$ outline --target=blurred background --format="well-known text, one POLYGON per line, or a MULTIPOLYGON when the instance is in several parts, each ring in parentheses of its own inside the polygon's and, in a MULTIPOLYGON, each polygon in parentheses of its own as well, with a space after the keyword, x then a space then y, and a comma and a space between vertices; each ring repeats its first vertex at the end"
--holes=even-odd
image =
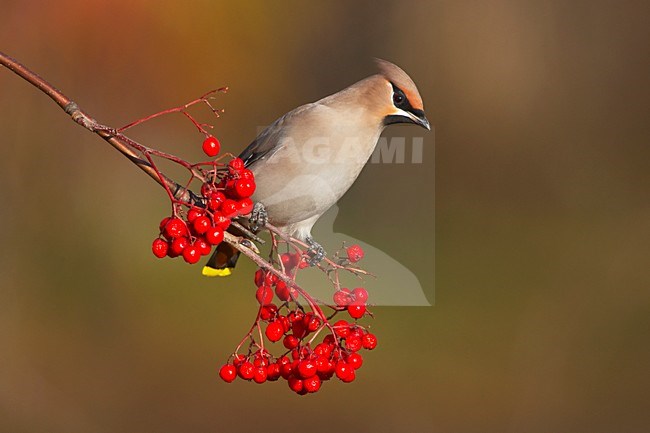
MULTIPOLYGON (((303 430, 313 432, 638 432, 648 429, 650 286, 650 169, 650 27, 648 2, 580 1, 378 1, 280 2, 28 1, 0 0, 0 48, 40 73, 100 121, 115 126, 192 99, 210 89, 228 84, 232 90, 216 102, 226 110, 215 131, 227 150, 238 152, 266 125, 290 109, 336 91, 374 72, 371 57, 387 58, 404 68, 417 82, 436 133, 424 134, 415 128, 390 128, 385 135, 424 136, 424 164, 371 164, 341 202, 334 229, 388 252, 418 277, 434 307, 379 307, 372 325, 380 340, 353 384, 327 383, 318 394, 299 398, 282 382, 259 385, 238 381, 227 386, 216 373, 255 315, 250 264, 243 263, 231 279, 202 279, 198 267, 153 258, 149 249, 160 219, 169 211, 163 191, 99 138, 71 122, 53 102, 4 68, 0 74, 0 432, 274 432, 303 430)), ((133 138, 192 160, 200 159, 200 137, 181 115, 157 120, 133 131, 133 138)))

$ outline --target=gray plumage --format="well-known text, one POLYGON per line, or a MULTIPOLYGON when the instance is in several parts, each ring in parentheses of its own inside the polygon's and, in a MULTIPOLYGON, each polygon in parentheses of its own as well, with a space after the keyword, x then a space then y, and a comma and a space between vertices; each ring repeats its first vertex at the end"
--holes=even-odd
MULTIPOLYGON (((404 116, 404 122, 415 123, 410 113, 400 113, 392 100, 395 84, 387 74, 391 74, 402 86, 409 85, 403 92, 413 94, 410 106, 423 106, 414 84, 402 70, 387 62, 380 61, 381 74, 371 76, 337 93, 315 102, 298 107, 281 117, 268 127, 239 155, 255 174, 257 189, 252 200, 263 203, 268 213, 270 222, 288 234, 303 240, 310 236, 311 229, 320 216, 339 200, 354 182, 369 159, 385 126, 384 118, 396 114, 404 116)), ((417 118, 418 123, 427 121, 417 118)))
MULTIPOLYGON (((414 83, 404 71, 390 62, 377 60, 379 74, 368 77, 339 92, 312 103, 294 109, 277 120, 263 131, 239 156, 254 173, 257 187, 252 198, 254 202, 263 204, 271 223, 287 234, 309 243, 314 253, 310 262, 315 263, 323 257, 323 248, 311 239, 311 229, 318 219, 345 194, 357 178, 370 157, 384 128, 393 123, 413 123, 429 129, 429 123, 424 114, 422 100, 414 83)), ((209 276, 227 276, 236 263, 239 252, 226 243, 220 243, 202 272, 209 276)))

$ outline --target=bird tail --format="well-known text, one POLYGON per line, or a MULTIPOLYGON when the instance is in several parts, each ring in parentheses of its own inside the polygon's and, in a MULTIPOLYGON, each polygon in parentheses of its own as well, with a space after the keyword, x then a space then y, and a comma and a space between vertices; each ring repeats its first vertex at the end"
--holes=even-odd
POLYGON ((235 267, 240 254, 235 248, 225 242, 221 242, 213 253, 204 267, 203 266, 202 275, 209 277, 222 277, 229 276, 235 267))

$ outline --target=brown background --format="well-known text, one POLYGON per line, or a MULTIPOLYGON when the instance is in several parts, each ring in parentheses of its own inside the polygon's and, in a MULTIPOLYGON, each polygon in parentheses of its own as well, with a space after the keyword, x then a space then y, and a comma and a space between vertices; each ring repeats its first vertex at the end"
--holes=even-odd
MULTIPOLYGON (((248 263, 229 281, 201 279, 195 267, 154 259, 148 250, 159 220, 169 210, 161 190, 99 139, 70 122, 50 100, 4 69, 0 75, 0 432, 275 432, 286 431, 333 432, 637 432, 647 429, 648 364, 650 215, 649 26, 647 3, 630 1, 388 2, 288 2, 22 1, 0 0, 0 47, 52 81, 101 121, 117 126, 157 110, 179 104, 217 86, 230 85, 232 92, 218 101, 227 111, 215 130, 227 149, 237 152, 251 140, 259 128, 295 106, 332 93, 373 72, 371 57, 382 57, 400 64, 418 83, 437 134, 425 135, 424 165, 371 165, 343 201, 335 228, 382 249, 410 267, 431 297, 435 280, 436 306, 415 308, 378 308, 374 328, 381 340, 354 384, 329 383, 318 395, 298 398, 282 384, 221 383, 215 372, 253 318, 254 308, 248 263), (435 230, 436 274, 432 272, 435 230)), ((156 121, 134 132, 136 138, 194 161, 200 157, 199 137, 181 116, 156 121)), ((386 135, 417 135, 422 132, 396 126, 386 135)))

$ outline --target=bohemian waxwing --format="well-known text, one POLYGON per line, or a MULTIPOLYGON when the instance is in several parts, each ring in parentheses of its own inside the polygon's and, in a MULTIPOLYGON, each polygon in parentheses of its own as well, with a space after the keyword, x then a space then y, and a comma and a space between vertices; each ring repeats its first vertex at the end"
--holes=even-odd
MULTIPOLYGON (((339 92, 312 103, 301 106, 287 113, 264 130, 240 155, 246 166, 254 172, 257 187, 252 199, 263 206, 256 205, 256 210, 263 212, 268 221, 287 234, 308 243, 316 260, 323 259, 323 249, 311 237, 311 229, 316 222, 352 185, 371 156, 382 132, 387 125, 399 123, 413 123, 430 130, 430 125, 423 110, 423 102, 414 82, 401 68, 387 61, 376 59, 379 73, 362 80, 339 92)), ((221 243, 204 268, 203 274, 209 276, 225 276, 230 274, 238 259, 238 251, 225 243, 221 243)))

